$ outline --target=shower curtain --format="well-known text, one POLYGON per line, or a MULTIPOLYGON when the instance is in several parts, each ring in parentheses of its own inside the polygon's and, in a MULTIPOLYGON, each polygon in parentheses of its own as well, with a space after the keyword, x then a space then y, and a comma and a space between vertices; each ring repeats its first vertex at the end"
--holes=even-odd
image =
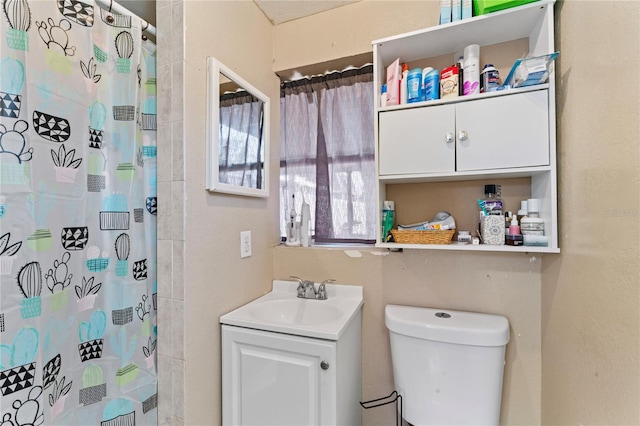
POLYGON ((113 14, 88 0, 3 0, 0 34, 0 409, 2 426, 51 425, 155 425, 157 421, 156 328, 156 97, 155 45, 142 39, 141 22, 137 17, 113 14))

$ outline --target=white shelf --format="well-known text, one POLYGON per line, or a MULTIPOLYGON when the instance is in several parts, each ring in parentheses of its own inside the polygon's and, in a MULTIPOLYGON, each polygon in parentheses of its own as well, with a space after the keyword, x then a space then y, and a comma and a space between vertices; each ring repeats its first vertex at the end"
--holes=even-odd
POLYGON ((383 64, 388 65, 398 58, 403 62, 410 62, 424 58, 433 57, 460 51, 469 44, 490 45, 528 37, 532 34, 540 30, 540 22, 541 10, 554 6, 554 0, 543 0, 522 6, 433 27, 372 41, 372 45, 378 45, 379 57, 383 64))
POLYGON ((448 245, 444 244, 408 244, 386 243, 377 243, 375 246, 379 248, 398 249, 443 250, 487 252, 531 253, 561 253, 559 248, 535 246, 520 246, 498 245, 485 245, 481 244, 477 245, 469 244, 461 244, 453 243, 448 245))
POLYGON ((384 107, 378 107, 376 111, 381 112, 399 110, 403 110, 413 108, 429 106, 435 106, 439 105, 452 104, 496 97, 506 96, 535 91, 549 89, 549 84, 547 83, 519 88, 514 88, 491 92, 465 96, 460 96, 452 98, 432 100, 384 107))
MULTIPOLYGON (((376 155, 378 187, 378 223, 380 223, 382 202, 388 199, 387 189, 393 188, 398 195, 398 185, 428 182, 460 182, 462 188, 467 181, 519 178, 530 178, 530 198, 540 199, 542 208, 540 215, 544 221, 550 247, 526 246, 461 245, 456 243, 441 245, 381 243, 379 234, 376 247, 392 249, 447 250, 474 252, 527 253, 560 253, 557 205, 555 77, 552 69, 547 83, 533 86, 452 98, 383 107, 378 106, 380 88, 386 81, 386 68, 399 57, 402 63, 420 62, 428 63, 430 59, 459 52, 472 43, 482 47, 524 39, 528 40, 528 55, 535 56, 554 52, 554 0, 541 0, 529 4, 455 22, 431 27, 373 41, 376 125, 376 155), (415 126, 407 117, 446 123, 450 121, 444 114, 417 114, 417 109, 440 109, 444 111, 454 110, 454 126, 469 126, 475 117, 471 108, 482 108, 483 101, 494 106, 501 102, 497 99, 487 99, 540 91, 548 91, 548 162, 507 162, 497 163, 469 155, 459 157, 466 149, 455 136, 455 156, 454 167, 444 167, 441 163, 431 166, 434 158, 450 161, 450 156, 438 152, 428 152, 429 166, 416 167, 415 161, 408 161, 405 168, 395 166, 403 163, 401 158, 396 161, 397 152, 419 152, 424 155, 425 145, 437 139, 440 126, 415 126), (383 171, 394 174, 380 175, 380 158, 381 150, 385 156, 383 171), (482 166, 483 170, 468 170, 478 168, 466 163, 470 158, 482 166), (385 139, 381 149, 380 143, 381 133, 385 139), (410 143, 418 144, 411 148, 410 143), (384 125, 381 132, 380 123, 384 125)), ((505 138, 481 132, 488 145, 503 146, 505 138)), ((512 124, 517 121, 504 117, 504 110, 502 115, 487 121, 488 126, 504 121, 512 124)), ((504 132, 498 136, 514 134, 507 126, 495 126, 504 132)), ((533 142, 541 140, 538 134, 534 136, 533 142)), ((405 198, 405 208, 412 208, 405 198)), ((517 99, 513 97, 513 104, 518 104, 517 99)), ((473 122, 474 130, 480 128, 473 122)), ((455 130, 445 130, 456 135, 455 130)), ((500 58, 505 62, 512 58, 500 58)), ((499 153, 507 152, 500 148, 499 153)))
POLYGON ((538 167, 523 167, 502 169, 469 171, 456 171, 439 173, 421 174, 383 175, 379 176, 379 181, 388 184, 415 183, 476 180, 506 178, 516 178, 536 176, 551 171, 551 166, 542 166, 538 167))

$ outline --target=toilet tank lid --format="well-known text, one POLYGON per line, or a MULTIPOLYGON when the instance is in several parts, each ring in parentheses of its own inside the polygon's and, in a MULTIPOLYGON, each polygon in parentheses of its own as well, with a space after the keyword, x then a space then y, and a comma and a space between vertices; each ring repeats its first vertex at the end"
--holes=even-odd
POLYGON ((419 307, 392 305, 386 305, 385 312, 385 324, 390 331, 408 336, 440 342, 479 346, 502 346, 507 344, 510 338, 508 318, 498 315, 419 307))

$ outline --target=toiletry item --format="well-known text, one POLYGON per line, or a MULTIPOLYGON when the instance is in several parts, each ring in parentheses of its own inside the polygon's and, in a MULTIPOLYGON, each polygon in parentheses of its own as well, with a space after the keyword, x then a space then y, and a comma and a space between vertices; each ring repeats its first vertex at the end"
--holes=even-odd
POLYGON ((505 214, 505 229, 506 235, 509 235, 510 234, 509 230, 513 217, 514 217, 511 211, 506 211, 505 214))
POLYGON ((427 75, 433 68, 431 67, 424 67, 422 71, 421 90, 421 101, 424 101, 425 99, 425 79, 427 75))
POLYGON ((400 66, 399 59, 396 59, 392 64, 387 67, 387 79, 386 83, 387 89, 387 105, 390 106, 394 105, 398 105, 400 100, 399 86, 400 76, 400 66))
POLYGON ((408 72, 409 74, 408 66, 405 62, 402 65, 402 72, 400 84, 400 104, 406 104, 407 102, 408 86, 407 81, 408 83, 408 72))
POLYGON ((289 216, 287 240, 284 245, 291 246, 299 246, 300 244, 299 235, 300 237, 300 224, 296 221, 297 215, 295 207, 295 194, 292 194, 292 202, 289 216))
POLYGON ((434 100, 439 99, 440 91, 439 78, 440 80, 440 72, 436 69, 429 67, 423 70, 424 79, 423 84, 423 95, 425 101, 434 100), (424 74, 424 70, 428 70, 426 74, 424 74))
POLYGON ((452 18, 452 22, 458 21, 461 20, 462 8, 462 1, 460 0, 452 0, 451 10, 452 18))
POLYGON ((521 203, 520 208, 517 213, 517 218, 520 223, 522 219, 522 218, 526 216, 527 216, 528 210, 527 212, 528 207, 527 204, 527 200, 522 200, 521 203))
POLYGON ((456 229, 455 219, 451 216, 450 212, 442 211, 436 214, 430 221, 421 222, 412 224, 404 225, 398 225, 397 228, 399 230, 451 230, 456 229))
POLYGON ((478 44, 473 44, 465 47, 464 52, 464 60, 463 64, 464 72, 463 80, 464 90, 464 95, 466 96, 480 93, 480 83, 479 79, 480 75, 479 67, 480 47, 478 44))
POLYGON ((421 101, 422 72, 422 68, 415 68, 408 71, 407 76, 407 103, 413 103, 421 101))
POLYGON ((491 64, 485 64, 481 73, 480 84, 480 91, 481 93, 493 91, 497 89, 500 85, 499 80, 499 71, 491 64))
POLYGON ((440 0, 440 16, 439 23, 442 24, 450 23, 451 21, 451 16, 452 0, 440 0))
POLYGON ((520 222, 521 233, 524 235, 531 235, 544 236, 544 220, 539 217, 539 199, 527 199, 527 206, 528 212, 527 216, 522 218, 520 222))
POLYGON ((526 246, 538 246, 547 247, 548 245, 548 238, 547 236, 537 235, 523 235, 523 245, 526 246))
POLYGON ((512 235, 510 234, 505 236, 505 245, 516 246, 522 246, 523 244, 523 236, 521 235, 512 235))
POLYGON ((543 218, 526 216, 521 220, 520 224, 520 230, 523 235, 533 235, 544 236, 544 222, 543 218))
POLYGON ((380 107, 386 107, 387 105, 387 85, 385 84, 383 84, 381 90, 380 107))
POLYGON ((301 246, 306 247, 310 247, 310 239, 311 241, 310 232, 310 206, 303 197, 303 203, 301 209, 300 232, 300 242, 301 246))
POLYGON ((493 215, 502 215, 502 211, 503 205, 501 197, 501 185, 489 184, 484 186, 484 191, 485 195, 484 199, 479 199, 478 202, 480 209, 478 224, 478 229, 482 230, 482 221, 484 216, 493 215))
POLYGON ((471 18, 472 16, 472 0, 462 0, 461 9, 461 18, 464 19, 471 18))
POLYGON ((440 76, 440 98, 444 99, 445 98, 458 97, 458 67, 455 65, 449 67, 442 70, 440 76))
POLYGON ((518 221, 516 217, 513 217, 513 218, 509 227, 509 235, 514 235, 512 236, 519 235, 520 235, 520 226, 518 225, 518 221))
POLYGON ((464 84, 463 86, 464 78, 464 70, 462 58, 461 59, 458 63, 457 61, 456 65, 458 70, 458 96, 464 96, 464 84))
POLYGON ((464 231, 460 230, 462 231, 458 231, 458 236, 457 238, 458 242, 467 244, 471 243, 471 236, 469 231, 464 231))
POLYGON ((503 203, 501 197, 501 186, 494 184, 489 184, 484 186, 485 199, 484 197, 486 207, 490 214, 501 215, 503 210, 503 203))
POLYGON ((482 216, 481 233, 483 244, 492 245, 504 245, 505 241, 505 221, 503 215, 489 215, 489 216, 482 216))
POLYGON ((395 218, 395 205, 394 201, 383 201, 382 222, 382 242, 388 242, 392 236, 390 231, 393 229, 395 218))

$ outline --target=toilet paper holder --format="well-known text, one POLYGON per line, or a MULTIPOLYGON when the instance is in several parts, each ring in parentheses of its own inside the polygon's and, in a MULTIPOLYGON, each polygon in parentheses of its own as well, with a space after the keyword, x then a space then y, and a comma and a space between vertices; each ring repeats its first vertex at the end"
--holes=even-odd
POLYGON ((396 409, 396 426, 402 426, 402 395, 398 394, 398 393, 395 389, 392 393, 384 397, 362 402, 360 400, 360 404, 364 409, 368 409, 390 404, 391 403, 395 403, 396 409))

